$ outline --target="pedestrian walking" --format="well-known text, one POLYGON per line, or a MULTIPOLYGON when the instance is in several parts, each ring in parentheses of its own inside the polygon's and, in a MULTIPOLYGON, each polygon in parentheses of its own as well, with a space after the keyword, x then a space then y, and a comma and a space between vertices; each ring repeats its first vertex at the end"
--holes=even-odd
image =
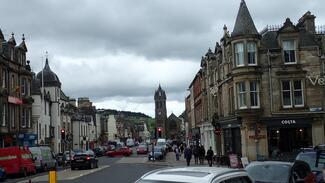
POLYGON ((181 155, 184 151, 184 147, 182 143, 180 146, 181 155))
POLYGON ((193 154, 195 159, 195 164, 198 164, 199 154, 199 146, 197 145, 195 145, 193 150, 193 154))
POLYGON ((212 167, 212 162, 214 153, 211 146, 210 146, 209 150, 207 152, 207 158, 209 166, 212 167))
POLYGON ((184 158, 186 159, 187 165, 188 166, 190 166, 190 162, 192 157, 192 151, 190 147, 187 147, 184 152, 184 158))
POLYGON ((174 151, 176 156, 176 161, 179 161, 180 153, 180 151, 178 147, 176 147, 174 151))
POLYGON ((201 145, 199 149, 199 160, 201 165, 205 164, 204 163, 205 155, 205 149, 203 145, 201 145))

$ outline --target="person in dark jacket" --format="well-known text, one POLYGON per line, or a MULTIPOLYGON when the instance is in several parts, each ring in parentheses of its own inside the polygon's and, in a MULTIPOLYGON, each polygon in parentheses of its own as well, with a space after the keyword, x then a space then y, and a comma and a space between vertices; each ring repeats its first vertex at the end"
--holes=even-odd
POLYGON ((199 160, 201 165, 205 164, 204 163, 205 155, 205 149, 203 145, 202 144, 199 148, 199 160))
POLYGON ((184 158, 186 159, 187 165, 188 166, 190 166, 190 162, 192 157, 192 151, 190 147, 187 147, 184 152, 184 158))
POLYGON ((195 164, 198 164, 199 154, 199 146, 197 145, 195 145, 193 149, 193 153, 195 160, 195 164))
POLYGON ((211 146, 210 146, 209 150, 207 152, 207 158, 209 166, 212 167, 212 162, 214 153, 211 146))

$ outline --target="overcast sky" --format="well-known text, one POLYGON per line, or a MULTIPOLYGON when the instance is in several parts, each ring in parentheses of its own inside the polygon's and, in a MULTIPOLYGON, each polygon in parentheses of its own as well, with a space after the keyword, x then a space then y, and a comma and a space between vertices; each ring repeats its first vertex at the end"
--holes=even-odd
MULTIPOLYGON (((154 103, 153 96, 160 83, 167 95, 167 106, 168 114, 173 112, 177 115, 181 114, 185 107, 184 99, 188 94, 187 89, 194 76, 199 69, 201 56, 205 54, 209 47, 214 48, 216 42, 221 38, 224 24, 228 25, 228 30, 232 32, 240 2, 240 0, 106 0, 99 1, 91 0, 86 1, 78 0, 1 0, 0 13, 0 27, 7 40, 14 31, 17 44, 21 43, 21 34, 25 34, 28 51, 27 58, 31 60, 32 70, 37 73, 43 68, 45 51, 49 52, 50 67, 57 74, 61 81, 63 91, 69 96, 75 98, 87 96, 93 101, 98 108, 107 108, 142 112, 154 117, 154 103)), ((256 26, 259 31, 267 25, 281 25, 288 16, 295 23, 303 14, 309 10, 316 16, 316 25, 325 25, 325 0, 320 0, 245 0, 256 26)))

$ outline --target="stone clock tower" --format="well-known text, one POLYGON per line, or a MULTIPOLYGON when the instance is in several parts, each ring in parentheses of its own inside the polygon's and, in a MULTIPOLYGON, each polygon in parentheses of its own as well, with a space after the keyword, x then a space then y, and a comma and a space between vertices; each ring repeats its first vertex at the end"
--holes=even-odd
POLYGON ((166 138, 166 123, 167 119, 166 100, 166 96, 165 92, 161 87, 159 84, 158 90, 155 91, 154 99, 155 101, 155 113, 156 131, 156 137, 159 138, 166 138))

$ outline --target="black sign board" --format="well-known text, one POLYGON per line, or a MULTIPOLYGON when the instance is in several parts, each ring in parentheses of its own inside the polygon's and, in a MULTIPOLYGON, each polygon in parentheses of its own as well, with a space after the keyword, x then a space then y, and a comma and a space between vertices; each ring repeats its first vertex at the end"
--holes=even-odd
POLYGON ((312 123, 312 119, 310 118, 270 118, 266 119, 262 119, 262 122, 268 126, 269 127, 273 127, 288 128, 305 127, 310 127, 312 123))

